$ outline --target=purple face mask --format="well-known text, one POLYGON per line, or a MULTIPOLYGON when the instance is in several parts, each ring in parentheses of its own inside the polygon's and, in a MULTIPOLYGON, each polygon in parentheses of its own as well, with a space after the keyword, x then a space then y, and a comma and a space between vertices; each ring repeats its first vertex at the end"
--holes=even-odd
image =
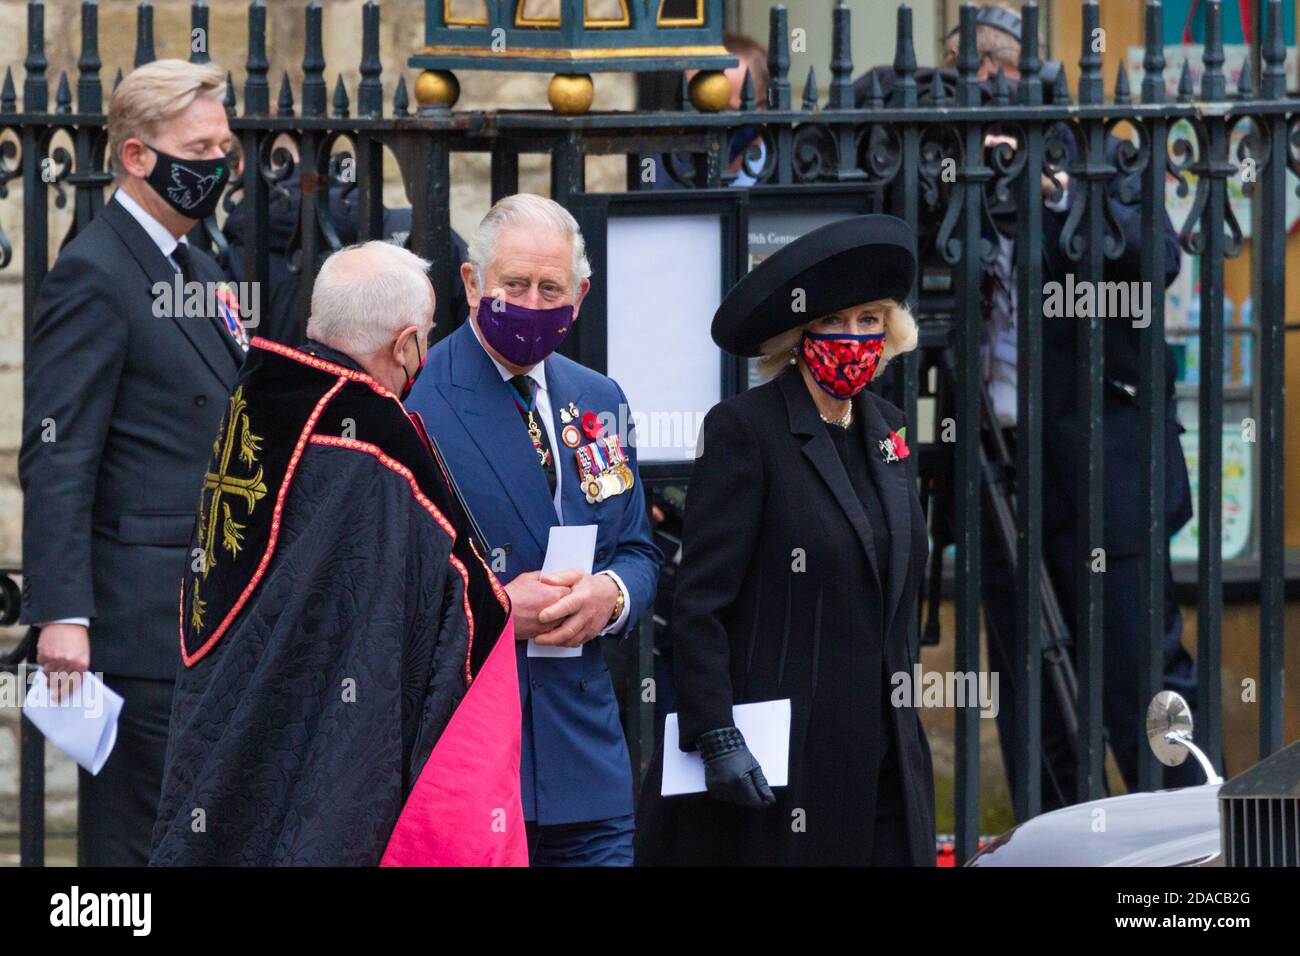
POLYGON ((519 367, 531 367, 542 361, 554 351, 568 334, 574 319, 572 305, 549 309, 537 310, 515 305, 503 299, 483 298, 477 311, 478 327, 485 341, 508 362, 519 367))

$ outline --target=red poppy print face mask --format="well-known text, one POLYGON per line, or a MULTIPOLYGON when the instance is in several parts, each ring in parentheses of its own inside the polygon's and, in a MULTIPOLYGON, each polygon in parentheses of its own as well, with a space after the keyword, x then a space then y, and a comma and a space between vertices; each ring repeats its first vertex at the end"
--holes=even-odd
POLYGON ((885 342, 885 333, 854 335, 839 333, 815 333, 805 331, 802 340, 803 357, 817 385, 834 398, 849 399, 858 394, 873 379, 885 342))

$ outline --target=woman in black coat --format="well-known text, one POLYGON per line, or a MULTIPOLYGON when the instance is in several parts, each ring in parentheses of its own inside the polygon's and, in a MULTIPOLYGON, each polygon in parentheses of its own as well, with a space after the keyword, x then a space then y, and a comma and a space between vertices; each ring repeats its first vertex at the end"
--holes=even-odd
POLYGON ((713 337, 729 353, 763 356, 773 381, 718 404, 707 416, 687 499, 682 560, 677 582, 672 635, 681 749, 702 753, 708 793, 661 797, 662 753, 656 755, 641 800, 636 859, 641 864, 749 864, 933 865, 935 859, 933 775, 926 737, 915 708, 890 704, 894 675, 913 675, 905 631, 915 615, 928 542, 901 411, 863 388, 889 357, 916 347, 915 321, 899 304, 908 295, 915 271, 914 239, 905 224, 891 216, 862 216, 816 229, 764 261, 732 290, 714 318, 713 337), (732 719, 733 704, 785 699, 791 700, 789 784, 771 789, 732 719))

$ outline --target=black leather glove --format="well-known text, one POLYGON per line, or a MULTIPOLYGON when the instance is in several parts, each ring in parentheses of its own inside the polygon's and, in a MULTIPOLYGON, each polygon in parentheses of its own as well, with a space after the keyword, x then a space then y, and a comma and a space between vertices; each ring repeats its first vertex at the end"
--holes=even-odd
POLYGON ((748 748, 741 732, 733 726, 706 732, 698 736, 696 743, 704 762, 706 788, 711 797, 721 801, 756 808, 774 804, 775 797, 765 778, 761 767, 748 748))

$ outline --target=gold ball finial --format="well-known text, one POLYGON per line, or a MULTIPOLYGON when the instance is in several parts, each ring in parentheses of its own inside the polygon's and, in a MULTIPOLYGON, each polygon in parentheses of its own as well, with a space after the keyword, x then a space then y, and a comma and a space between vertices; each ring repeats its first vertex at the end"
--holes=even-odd
POLYGON ((563 115, 578 115, 588 111, 594 101, 594 84, 590 74, 556 74, 552 78, 548 87, 548 99, 553 111, 563 115))
POLYGON ((703 70, 691 77, 688 89, 689 97, 696 109, 702 112, 717 112, 727 108, 730 104, 733 92, 731 82, 723 71, 703 70))
POLYGON ((460 84, 453 72, 442 70, 425 70, 417 77, 414 88, 416 101, 422 109, 439 108, 451 109, 459 98, 460 92, 460 84))

